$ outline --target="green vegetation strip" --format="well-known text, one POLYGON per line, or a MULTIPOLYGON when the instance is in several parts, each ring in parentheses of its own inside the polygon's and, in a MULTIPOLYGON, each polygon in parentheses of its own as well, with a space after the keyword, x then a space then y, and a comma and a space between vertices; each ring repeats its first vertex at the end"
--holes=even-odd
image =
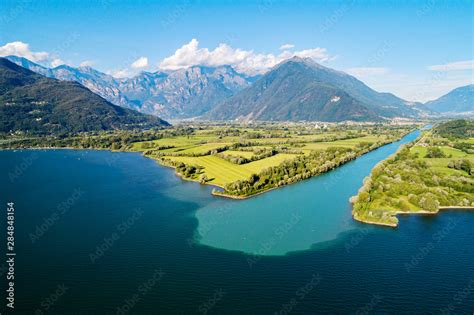
POLYGON ((474 161, 474 149, 472 143, 473 138, 467 138, 466 134, 472 135, 474 125, 472 121, 455 121, 439 125, 432 131, 425 131, 420 139, 399 149, 397 153, 377 165, 366 179, 357 196, 351 198, 354 218, 362 222, 396 227, 398 223, 397 214, 407 214, 411 213, 426 214, 434 214, 444 208, 474 208, 474 180, 472 168, 474 161), (464 148, 464 152, 455 148, 464 148))

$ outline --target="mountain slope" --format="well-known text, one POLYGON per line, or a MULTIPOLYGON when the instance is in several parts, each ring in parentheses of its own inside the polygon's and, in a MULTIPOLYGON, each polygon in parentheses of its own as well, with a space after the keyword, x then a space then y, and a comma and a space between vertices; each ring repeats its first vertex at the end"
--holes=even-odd
POLYGON ((81 67, 75 68, 65 65, 61 65, 51 69, 35 63, 23 57, 12 56, 8 56, 5 58, 27 69, 45 76, 63 81, 74 81, 79 83, 110 102, 116 105, 137 110, 138 108, 125 97, 118 88, 118 81, 111 76, 95 70, 90 67, 81 67))
POLYGON ((0 132, 25 131, 36 133, 75 132, 116 129, 145 128, 169 125, 168 123, 156 117, 146 115, 111 104, 85 87, 75 82, 65 82, 45 77, 19 66, 4 58, 0 58, 0 132))
POLYGON ((232 95, 236 92, 246 87, 250 84, 246 77, 236 72, 230 67, 226 66, 213 68, 209 67, 194 66, 189 68, 173 71, 168 73, 162 72, 149 73, 145 72, 133 78, 120 81, 119 88, 129 100, 136 104, 140 104, 141 111, 149 113, 160 113, 163 117, 178 118, 187 118, 199 116, 211 109, 215 104, 232 95))
POLYGON ((474 112, 474 85, 469 85, 457 88, 435 100, 425 103, 425 106, 432 110, 442 113, 459 113, 474 112))
POLYGON ((307 58, 294 57, 279 64, 248 88, 220 103, 203 118, 225 120, 229 119, 258 120, 318 120, 333 121, 352 120, 361 121, 368 120, 372 121, 381 119, 385 117, 416 117, 418 113, 414 106, 410 107, 406 102, 391 94, 376 92, 355 78, 342 72, 333 70, 322 66, 307 58))

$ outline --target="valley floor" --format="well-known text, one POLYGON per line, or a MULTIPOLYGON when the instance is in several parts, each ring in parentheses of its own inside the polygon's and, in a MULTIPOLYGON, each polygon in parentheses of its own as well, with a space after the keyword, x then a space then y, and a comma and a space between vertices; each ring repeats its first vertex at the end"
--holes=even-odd
POLYGON ((131 146, 131 150, 141 151, 146 156, 156 159, 160 164, 174 168, 182 178, 216 186, 223 189, 212 192, 216 195, 240 199, 254 195, 326 172, 376 148, 399 139, 403 135, 410 131, 414 127, 374 126, 350 126, 316 129, 312 126, 288 128, 280 126, 250 128, 239 127, 232 130, 225 128, 205 128, 188 135, 160 139, 152 141, 136 142, 131 146))

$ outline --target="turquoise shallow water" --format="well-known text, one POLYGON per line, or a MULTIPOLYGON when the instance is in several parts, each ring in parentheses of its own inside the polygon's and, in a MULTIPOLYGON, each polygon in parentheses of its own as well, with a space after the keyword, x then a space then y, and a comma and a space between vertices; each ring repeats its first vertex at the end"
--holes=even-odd
MULTIPOLYGON (((472 314, 474 307, 474 214, 467 211, 447 211, 433 217, 401 216, 399 229, 369 226, 351 221, 347 198, 357 190, 365 173, 346 169, 325 188, 315 184, 334 172, 241 202, 210 196, 211 187, 183 181, 170 169, 158 166, 154 161, 133 153, 114 153, 103 151, 44 150, 40 151, 0 151, 0 204, 15 201, 16 220, 15 313, 24 314, 310 314, 318 313, 343 314, 441 314, 472 314), (301 196, 298 208, 292 206, 293 196, 301 196), (262 256, 245 254, 262 248, 262 256), (265 229, 266 222, 280 230, 265 229), (240 240, 244 236, 259 245, 240 240), (300 219, 291 219, 294 212, 301 215, 300 219), (204 238, 193 238, 198 230, 204 238), (355 186, 342 189, 346 182, 355 186), (266 231, 257 234, 253 227, 266 231), (289 211, 282 207, 283 203, 289 204, 289 211), (267 246, 269 237, 277 238, 267 246)), ((385 147, 345 166, 371 165, 393 148, 385 147)), ((4 301, 6 285, 4 261, 0 261, 0 290, 4 301)), ((0 302, 0 312, 7 314, 5 303, 0 302)), ((5 246, 0 246, 0 257, 5 257, 5 246)), ((0 229, 5 232, 6 226, 2 218, 0 229)))
POLYGON ((314 178, 245 200, 226 200, 214 201, 199 209, 195 214, 199 221, 198 237, 202 244, 230 250, 236 250, 259 255, 282 255, 290 252, 308 249, 314 244, 334 240, 341 233, 356 229, 358 225, 352 219, 349 198, 356 194, 361 185, 363 180, 377 163, 395 152, 400 145, 413 140, 420 134, 416 131, 397 142, 384 146, 330 172, 314 178))

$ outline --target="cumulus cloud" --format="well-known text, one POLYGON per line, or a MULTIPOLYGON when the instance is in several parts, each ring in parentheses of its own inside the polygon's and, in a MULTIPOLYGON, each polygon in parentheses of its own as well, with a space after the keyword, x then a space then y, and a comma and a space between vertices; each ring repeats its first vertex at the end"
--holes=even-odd
POLYGON ((148 58, 146 57, 141 57, 139 58, 131 64, 131 67, 135 69, 137 69, 144 68, 148 66, 148 58))
POLYGON ((93 60, 86 60, 82 62, 81 62, 79 66, 82 67, 91 67, 96 64, 95 63, 93 60))
POLYGON ((279 47, 281 48, 278 49, 282 50, 286 50, 291 49, 295 47, 295 45, 291 44, 285 44, 279 47))
POLYGON ((465 61, 461 61, 446 63, 447 64, 433 65, 428 67, 428 70, 435 71, 447 71, 468 70, 473 70, 474 68, 474 60, 467 60, 465 61))
POLYGON ((3 46, 0 46, 0 56, 4 57, 5 56, 13 55, 26 58, 34 62, 38 62, 46 60, 50 55, 46 52, 35 52, 31 51, 28 44, 20 41, 16 41, 14 42, 10 42, 3 46))
POLYGON ((207 48, 200 48, 198 40, 192 39, 190 42, 177 49, 174 54, 162 60, 159 64, 159 68, 166 70, 175 70, 197 65, 210 66, 232 65, 237 71, 249 74, 263 73, 267 71, 272 67, 284 60, 294 56, 305 57, 309 57, 320 62, 324 62, 331 59, 325 48, 315 48, 298 51, 284 51, 278 55, 270 54, 257 53, 252 50, 244 50, 239 48, 235 48, 223 43, 219 44, 215 49, 211 50, 207 48))
POLYGON ((50 63, 51 67, 54 67, 52 68, 65 64, 65 62, 59 58, 54 58, 50 63))
POLYGON ((358 68, 353 68, 347 69, 347 72, 352 75, 357 77, 361 77, 376 76, 383 75, 388 73, 391 71, 387 68, 381 67, 356 67, 358 68))
POLYGON ((116 78, 122 78, 131 77, 133 74, 127 69, 117 69, 119 70, 115 70, 107 71, 106 73, 116 78))

